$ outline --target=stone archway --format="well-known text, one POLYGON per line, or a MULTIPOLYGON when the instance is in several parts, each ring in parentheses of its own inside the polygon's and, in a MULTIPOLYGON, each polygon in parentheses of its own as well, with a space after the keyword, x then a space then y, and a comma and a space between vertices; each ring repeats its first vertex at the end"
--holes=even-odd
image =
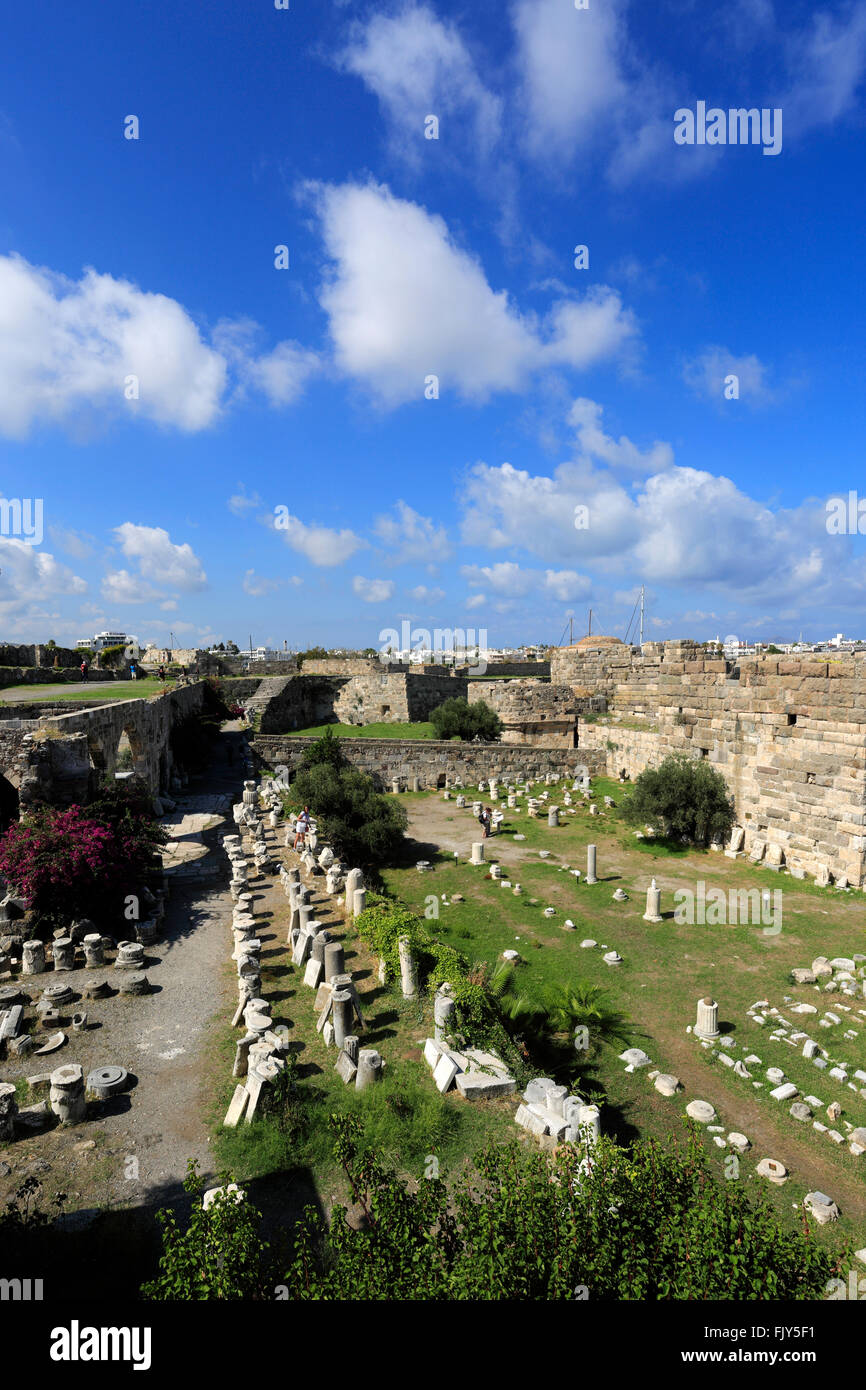
POLYGON ((20 808, 18 787, 15 782, 10 779, 8 771, 0 775, 0 835, 4 834, 9 827, 19 819, 20 808))

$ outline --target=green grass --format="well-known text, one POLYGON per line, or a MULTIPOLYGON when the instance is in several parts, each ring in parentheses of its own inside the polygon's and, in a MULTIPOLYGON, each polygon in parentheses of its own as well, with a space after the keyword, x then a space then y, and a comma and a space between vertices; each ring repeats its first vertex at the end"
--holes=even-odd
POLYGON ((377 723, 360 726, 335 723, 319 725, 292 731, 285 737, 320 737, 328 730, 336 736, 343 738, 383 738, 421 740, 432 739, 436 737, 433 725, 428 722, 415 722, 413 723, 377 723))
MULTIPOLYGON (((679 1129, 686 1102, 699 1097, 713 1102, 726 1129, 744 1129, 756 1146, 742 1163, 744 1174, 767 1155, 783 1159, 793 1174, 787 1185, 767 1192, 780 1212, 792 1217, 792 1203, 817 1184, 834 1194, 844 1215, 834 1229, 820 1228, 817 1239, 866 1234, 866 1162, 789 1115, 789 1106, 770 1099, 766 1068, 778 1065, 801 1092, 822 1099, 815 1116, 834 1129, 823 1111, 831 1100, 841 1101, 844 1118, 856 1127, 866 1125, 866 1099, 801 1057, 801 1047, 768 1039, 773 1026, 753 1023, 745 1010, 766 997, 788 1020, 853 1068, 864 1066, 866 998, 824 993, 790 982, 791 968, 809 965, 814 957, 866 953, 861 896, 825 889, 707 851, 660 841, 637 840, 616 807, 592 818, 584 804, 557 829, 506 807, 503 831, 484 845, 488 864, 508 845, 519 862, 503 862, 503 876, 523 885, 520 898, 468 863, 470 843, 479 836, 471 812, 423 793, 411 802, 416 844, 407 846, 406 863, 383 872, 388 890, 422 915, 429 896, 439 897, 438 936, 470 957, 494 966, 507 947, 521 951, 517 986, 539 1003, 551 987, 583 980, 605 989, 611 1006, 632 1017, 636 1041, 659 1069, 677 1074, 687 1089, 676 1098, 660 1098, 644 1073, 626 1074, 616 1056, 623 1047, 600 1049, 595 1078, 608 1096, 607 1125, 623 1138, 638 1134, 662 1136, 679 1129), (719 926, 678 924, 673 917, 675 889, 696 889, 697 880, 725 889, 765 887, 783 892, 783 926, 779 936, 764 936, 761 925, 719 926), (738 1078, 685 1030, 694 1023, 696 1000, 708 993, 719 1001, 721 1019, 735 1041, 734 1059, 755 1053, 763 1063, 749 1067, 753 1079, 738 1078), (643 922, 646 887, 654 875, 662 889, 662 924, 643 922), (599 884, 577 882, 561 865, 585 871, 587 843, 597 844, 599 884), (818 1017, 841 1001, 853 1010, 839 1027, 819 1027, 818 1017), (613 969, 604 964, 601 949, 580 949, 584 937, 619 951, 624 964, 613 969), (429 846, 451 837, 461 845, 458 862, 447 849, 434 856, 429 846), (435 871, 420 876, 413 866, 421 843, 435 871), (818 1015, 792 1015, 788 1010, 798 1001, 818 1006, 818 1015), (611 900, 617 886, 630 894, 625 904, 611 900), (430 803, 429 829, 417 803, 430 803), (841 1035, 852 1027, 860 1037, 846 1042, 841 1035), (455 890, 466 896, 463 904, 451 902, 455 890), (515 830, 527 836, 522 844, 512 841, 515 830), (553 919, 542 914, 548 904, 557 910, 553 919), (548 860, 538 858, 540 847, 552 851, 548 860), (567 917, 577 930, 563 929, 567 917)), ((600 777, 592 782, 600 808, 605 792, 620 802, 626 788, 600 777)), ((725 1155, 707 1138, 711 1164, 722 1174, 725 1155)), ((564 787, 550 788, 551 802, 563 808, 564 787)))
POLYGON ((316 1030, 315 991, 303 986, 303 972, 294 967, 285 945, 289 914, 283 894, 276 891, 267 906, 274 911, 260 932, 264 943, 262 979, 263 995, 272 1002, 274 1023, 287 1025, 299 1063, 301 1111, 305 1122, 301 1135, 287 1136, 269 1116, 231 1130, 221 1124, 236 1084, 231 1075, 237 1037, 222 1020, 216 1025, 213 1046, 216 1093, 212 1114, 216 1163, 241 1180, 307 1173, 319 1194, 336 1194, 339 1200, 351 1200, 332 1156, 334 1138, 327 1120, 332 1113, 353 1113, 364 1120, 365 1143, 380 1148, 401 1173, 421 1178, 428 1154, 437 1156, 443 1177, 460 1169, 466 1155, 483 1147, 489 1137, 513 1138, 513 1107, 505 1100, 482 1103, 467 1103, 455 1092, 442 1096, 434 1087, 422 1053, 423 1040, 433 1034, 432 997, 422 993, 417 999, 404 1000, 398 985, 379 986, 376 975, 376 960, 352 927, 335 920, 328 924, 334 938, 343 940, 347 968, 354 974, 366 1022, 360 1045, 377 1047, 386 1062, 381 1083, 360 1093, 344 1084, 334 1069, 338 1051, 327 1048, 316 1030))
POLYGON ((172 682, 163 683, 157 679, 141 679, 137 681, 120 681, 113 683, 111 687, 106 686, 85 691, 68 690, 62 685, 21 685, 3 688, 9 690, 32 692, 33 703, 77 702, 82 703, 113 702, 132 699, 141 699, 160 693, 165 687, 172 688, 172 682))

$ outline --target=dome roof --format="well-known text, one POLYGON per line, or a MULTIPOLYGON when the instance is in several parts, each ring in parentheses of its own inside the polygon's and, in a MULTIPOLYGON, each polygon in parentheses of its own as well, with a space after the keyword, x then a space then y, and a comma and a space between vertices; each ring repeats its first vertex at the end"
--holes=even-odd
POLYGON ((598 635, 588 635, 572 645, 561 649, 566 650, 585 651, 624 645, 621 639, 612 636, 598 635))

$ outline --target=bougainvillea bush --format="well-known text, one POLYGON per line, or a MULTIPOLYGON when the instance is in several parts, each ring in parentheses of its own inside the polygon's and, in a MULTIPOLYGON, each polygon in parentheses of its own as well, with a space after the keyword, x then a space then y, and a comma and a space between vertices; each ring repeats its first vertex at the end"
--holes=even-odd
POLYGON ((58 925, 86 916, 98 924, 115 924, 122 918, 125 899, 137 893, 160 868, 159 848, 168 838, 154 818, 145 789, 129 784, 104 788, 93 804, 62 809, 43 807, 28 812, 0 839, 0 873, 41 919, 58 925))

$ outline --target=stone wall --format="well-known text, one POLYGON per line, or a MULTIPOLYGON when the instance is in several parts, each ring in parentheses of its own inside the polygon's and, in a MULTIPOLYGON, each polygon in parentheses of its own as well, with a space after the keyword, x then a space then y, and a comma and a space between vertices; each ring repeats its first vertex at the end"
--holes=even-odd
POLYGON ((85 801, 96 782, 113 776, 116 770, 118 746, 122 734, 126 734, 133 754, 133 773, 144 780, 153 792, 168 790, 173 770, 170 736, 174 724, 202 709, 205 688, 202 681, 148 698, 107 703, 70 713, 41 718, 35 735, 26 741, 26 766, 20 789, 21 804, 68 804, 72 801, 85 801))
MULTIPOLYGON (((493 775, 505 776, 522 773, 538 779, 550 771, 571 775, 579 765, 586 765, 591 774, 597 774, 603 766, 605 758, 597 753, 557 748, 525 747, 500 743, 483 745, 430 740, 364 739, 341 739, 341 747, 350 763, 373 776, 379 783, 390 789, 391 778, 398 777, 406 781, 418 775, 422 786, 436 786, 460 776, 465 783, 477 782, 493 775)), ((255 753, 266 767, 286 766, 293 773, 304 752, 315 739, 258 735, 253 742, 255 753)))
POLYGON ((583 655, 572 650, 554 654, 551 664, 555 681, 567 679, 573 688, 592 689, 607 699, 609 714, 597 722, 579 722, 579 749, 604 758, 610 774, 625 768, 632 777, 673 751, 708 759, 723 774, 733 795, 739 824, 746 829, 746 852, 762 843, 781 847, 787 866, 798 874, 828 871, 860 887, 866 875, 866 660, 858 655, 759 656, 726 663, 693 643, 645 644, 640 654, 625 648, 583 655))
POLYGON ((60 647, 49 648, 46 644, 16 645, 1 643, 0 648, 0 667, 54 667, 56 658, 58 668, 67 668, 80 666, 81 654, 77 650, 60 647))
POLYGON ((365 661, 361 673, 340 675, 308 674, 266 678, 247 702, 248 712, 258 715, 258 730, 264 734, 284 733, 330 722, 362 726, 374 723, 425 722, 433 709, 447 698, 466 695, 467 681, 437 672, 427 675, 413 674, 365 661))
POLYGON ((576 746, 575 697, 570 685, 554 685, 535 680, 477 680, 469 683, 468 698, 470 704, 481 700, 497 712, 503 724, 502 742, 534 744, 572 748, 576 746))

